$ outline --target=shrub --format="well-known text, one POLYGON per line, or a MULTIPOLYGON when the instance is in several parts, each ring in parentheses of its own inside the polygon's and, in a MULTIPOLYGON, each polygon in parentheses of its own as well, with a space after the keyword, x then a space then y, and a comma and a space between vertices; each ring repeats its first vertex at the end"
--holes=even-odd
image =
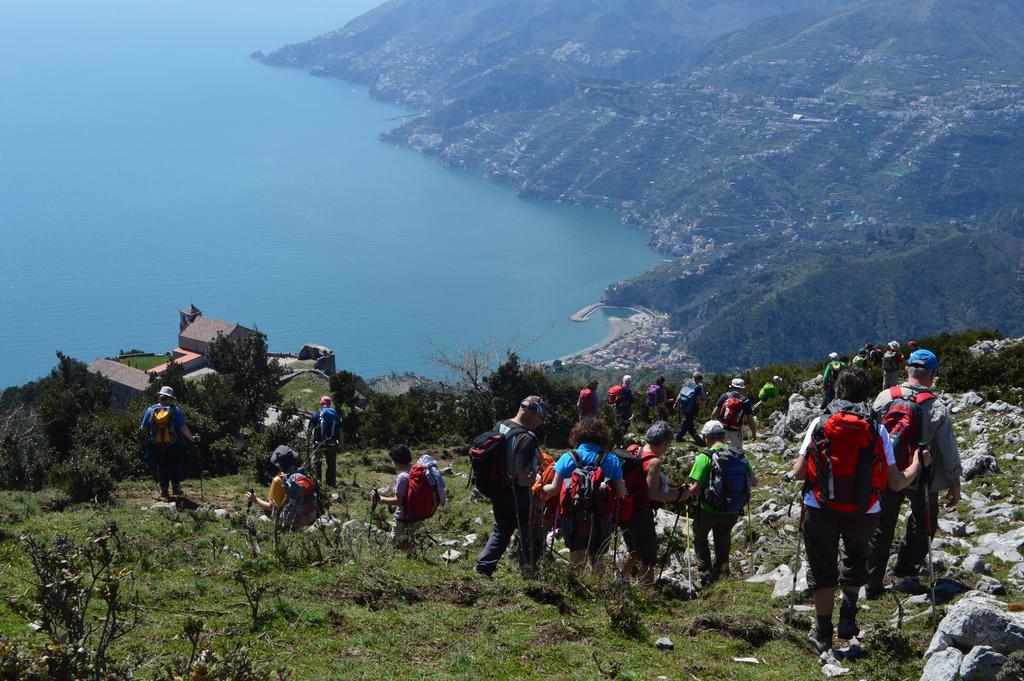
POLYGON ((76 446, 69 456, 54 468, 54 480, 66 493, 73 502, 95 501, 100 502, 108 502, 116 485, 115 478, 115 466, 104 452, 89 446, 76 446))

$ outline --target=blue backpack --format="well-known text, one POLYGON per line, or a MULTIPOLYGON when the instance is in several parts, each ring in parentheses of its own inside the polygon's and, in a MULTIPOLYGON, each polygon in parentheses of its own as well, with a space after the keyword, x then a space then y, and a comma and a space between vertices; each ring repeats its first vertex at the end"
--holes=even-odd
POLYGON ((720 513, 741 513, 750 501, 751 481, 747 463, 742 453, 727 448, 712 452, 705 452, 711 458, 712 466, 709 482, 704 491, 703 499, 720 513))
POLYGON ((676 404, 680 412, 686 414, 692 412, 696 405, 696 393, 697 389, 695 385, 687 385, 682 388, 677 398, 676 404))
POLYGON ((325 407, 320 410, 317 428, 317 442, 323 443, 336 444, 338 441, 338 435, 341 425, 341 419, 333 407, 325 407))

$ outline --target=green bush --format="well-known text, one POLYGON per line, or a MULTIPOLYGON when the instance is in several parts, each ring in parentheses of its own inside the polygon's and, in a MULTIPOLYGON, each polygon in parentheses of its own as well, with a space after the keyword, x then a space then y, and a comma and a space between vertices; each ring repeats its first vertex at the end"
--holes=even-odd
POLYGON ((115 477, 116 471, 115 466, 106 453, 92 447, 76 445, 69 456, 54 468, 54 480, 66 493, 73 503, 91 501, 108 502, 116 486, 115 477))

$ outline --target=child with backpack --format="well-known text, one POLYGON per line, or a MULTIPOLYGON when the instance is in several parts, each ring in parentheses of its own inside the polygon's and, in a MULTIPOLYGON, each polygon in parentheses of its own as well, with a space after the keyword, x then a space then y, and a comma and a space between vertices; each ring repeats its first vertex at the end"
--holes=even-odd
POLYGON ((306 469, 298 466, 299 462, 298 456, 289 446, 281 445, 275 449, 270 458, 270 463, 278 469, 278 474, 272 479, 267 500, 263 500, 252 491, 247 492, 245 496, 248 506, 255 504, 268 515, 278 520, 284 529, 292 530, 312 524, 320 514, 315 492, 315 486, 306 469))
POLYGON ((601 558, 609 547, 618 501, 626 495, 622 469, 618 458, 608 450, 611 434, 607 426, 598 418, 587 418, 577 423, 570 433, 570 443, 575 449, 563 454, 555 464, 553 479, 542 488, 547 498, 557 497, 559 501, 558 529, 570 552, 570 561, 576 566, 590 565, 596 573, 602 570, 601 558))
POLYGON ((880 499, 886 488, 898 491, 909 485, 928 462, 926 451, 914 449, 910 465, 903 472, 897 467, 889 435, 866 402, 870 393, 870 374, 866 369, 851 367, 839 372, 836 381, 836 398, 824 415, 810 424, 791 474, 792 478, 805 480, 801 527, 808 562, 808 586, 814 590, 815 622, 807 638, 820 653, 831 648, 833 635, 832 618, 836 588, 843 589, 837 635, 844 640, 860 634, 855 621, 859 591, 868 581, 867 567, 871 540, 879 521, 880 499), (839 552, 840 540, 844 548, 839 552))
POLYGON ((757 479, 750 464, 739 451, 727 444, 727 431, 721 422, 712 419, 703 426, 702 433, 709 447, 697 456, 689 475, 689 488, 686 496, 699 498, 693 529, 693 540, 702 586, 706 586, 723 575, 728 575, 732 530, 750 499, 751 490, 757 485, 757 479), (713 535, 715 554, 713 562, 708 538, 713 535))
POLYGON ((412 464, 412 454, 408 446, 400 444, 392 447, 389 454, 397 473, 393 496, 382 496, 376 488, 371 494, 371 498, 394 508, 394 528, 392 532, 392 542, 396 550, 403 550, 409 555, 416 549, 416 536, 425 520, 429 519, 446 500, 445 486, 434 459, 427 455, 420 457, 416 464, 412 464))

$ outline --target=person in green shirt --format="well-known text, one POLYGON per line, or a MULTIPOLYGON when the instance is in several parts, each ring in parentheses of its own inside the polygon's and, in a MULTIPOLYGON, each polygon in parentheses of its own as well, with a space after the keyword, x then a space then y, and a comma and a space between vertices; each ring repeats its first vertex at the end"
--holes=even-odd
MULTIPOLYGON (((702 433, 709 448, 697 456, 689 475, 689 487, 686 497, 700 499, 693 527, 693 540, 702 584, 706 585, 723 575, 729 575, 729 557, 731 545, 731 532, 741 513, 717 511, 702 495, 710 484, 713 465, 712 456, 724 450, 729 452, 734 456, 743 457, 742 453, 730 450, 726 442, 726 430, 721 422, 712 419, 703 426, 702 433), (714 535, 715 557, 712 563, 708 534, 714 535)), ((749 484, 747 492, 758 484, 749 461, 746 462, 749 484)))
POLYGON ((759 402, 764 402, 779 396, 780 392, 777 384, 781 384, 782 378, 776 375, 762 387, 758 394, 758 398, 759 402))
POLYGON ((825 391, 824 399, 820 409, 825 410, 835 397, 835 384, 838 373, 848 365, 839 358, 838 353, 832 352, 829 356, 829 362, 826 366, 822 375, 823 384, 825 391))

